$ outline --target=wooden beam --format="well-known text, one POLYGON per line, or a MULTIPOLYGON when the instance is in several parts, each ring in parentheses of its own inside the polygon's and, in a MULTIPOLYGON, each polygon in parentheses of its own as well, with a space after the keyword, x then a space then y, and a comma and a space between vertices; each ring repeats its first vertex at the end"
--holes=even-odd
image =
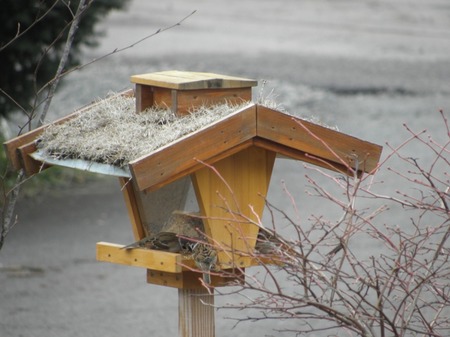
POLYGON ((297 160, 317 166, 341 173, 347 175, 349 174, 348 167, 340 163, 333 162, 329 160, 322 159, 318 159, 310 156, 304 152, 290 147, 284 146, 266 139, 257 137, 253 139, 254 145, 261 148, 275 152, 285 157, 285 159, 290 159, 297 160))
POLYGON ((254 105, 232 114, 206 128, 181 138, 153 152, 134 161, 129 164, 131 173, 134 180, 140 190, 154 189, 162 186, 192 172, 201 166, 198 160, 203 161, 210 162, 211 158, 218 158, 224 153, 228 153, 243 144, 248 147, 247 141, 251 141, 256 134, 256 110, 254 105))
MULTIPOLYGON (((171 273, 148 269, 147 272, 147 283, 158 285, 181 289, 181 288, 188 289, 200 289, 204 288, 202 281, 202 273, 191 270, 186 270, 187 262, 192 265, 188 268, 196 269, 196 268, 192 260, 185 260, 183 271, 180 273, 171 273)), ((240 270, 236 270, 229 276, 227 275, 227 271, 224 271, 224 277, 217 275, 211 275, 211 287, 219 287, 228 286, 231 284, 241 284, 244 280, 244 275, 240 270)))
POLYGON ((137 199, 134 188, 133 189, 133 184, 131 180, 126 178, 120 177, 119 181, 128 213, 130 219, 134 237, 136 241, 137 241, 145 237, 145 232, 140 214, 139 212, 137 199))
POLYGON ((96 256, 98 261, 109 262, 113 263, 146 268, 169 273, 181 273, 183 264, 191 263, 183 260, 183 256, 180 254, 171 253, 163 251, 138 248, 128 250, 122 249, 123 245, 104 242, 98 242, 96 246, 96 256))
MULTIPOLYGON (((47 124, 12 139, 4 143, 4 147, 6 155, 12 167, 12 169, 17 170, 21 169, 22 167, 20 159, 20 155, 17 151, 18 148, 27 144, 29 144, 35 141, 49 125, 47 124)), ((72 113, 53 122, 51 124, 61 124, 67 121, 76 117, 80 114, 90 109, 96 105, 100 102, 95 102, 78 109, 72 113)), ((131 96, 134 95, 133 90, 129 89, 119 93, 117 95, 131 96)))
POLYGON ((140 84, 136 84, 135 90, 136 104, 136 112, 141 112, 146 109, 153 106, 154 104, 154 98, 153 91, 151 87, 145 86, 140 84))
POLYGON ((22 167, 26 176, 29 177, 42 171, 52 166, 51 165, 43 163, 39 161, 32 158, 30 154, 36 151, 36 145, 34 141, 33 142, 23 145, 17 148, 18 156, 22 167))
POLYGON ((187 115, 192 109, 203 106, 212 106, 218 104, 241 104, 252 99, 252 92, 251 88, 238 88, 224 89, 210 89, 188 90, 183 90, 175 91, 176 99, 175 97, 175 102, 172 102, 172 108, 175 113, 180 116, 187 115))
POLYGON ((368 142, 322 126, 291 116, 283 114, 269 108, 257 105, 257 136, 283 146, 294 149, 324 160, 343 165, 346 163, 352 167, 365 172, 371 172, 376 169, 378 163, 381 155, 382 147, 378 145, 368 142))
POLYGON ((130 79, 131 82, 150 86, 181 90, 192 90, 218 88, 235 88, 252 87, 257 85, 257 81, 250 79, 211 73, 199 72, 173 71, 167 71, 145 74, 133 75, 130 79))

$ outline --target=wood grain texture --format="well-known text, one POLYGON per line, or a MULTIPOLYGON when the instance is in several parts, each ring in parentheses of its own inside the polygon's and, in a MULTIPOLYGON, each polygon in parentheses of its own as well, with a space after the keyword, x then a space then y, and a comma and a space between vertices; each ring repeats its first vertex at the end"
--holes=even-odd
POLYGON ((196 171, 193 175, 193 182, 201 212, 205 217, 204 221, 206 233, 210 239, 211 243, 218 247, 218 256, 221 268, 230 268, 234 266, 245 267, 252 265, 253 261, 248 255, 254 248, 259 228, 251 222, 259 223, 258 218, 262 217, 265 204, 265 197, 268 190, 276 153, 252 146, 233 155, 216 162, 213 166, 215 170, 206 167, 196 171))
POLYGON ((131 76, 130 81, 134 83, 173 89, 186 90, 206 89, 217 88, 234 88, 251 87, 257 85, 257 81, 250 79, 211 73, 178 71, 173 70, 171 71, 167 71, 145 74, 131 76))
MULTIPOLYGON (((202 282, 202 274, 199 272, 191 270, 184 270, 180 273, 171 273, 155 270, 147 269, 147 283, 164 286, 181 289, 181 288, 188 289, 204 289, 204 286, 202 282)), ((214 287, 220 287, 229 286, 232 282, 234 285, 243 283, 244 278, 244 274, 236 270, 231 271, 229 272, 229 277, 226 270, 224 272, 225 277, 217 275, 211 275, 211 285, 214 287)), ((189 263, 192 264, 189 268, 196 269, 196 268, 192 260, 185 260, 184 265, 189 263)))
POLYGON ((178 301, 179 315, 179 337, 215 337, 215 317, 214 296, 205 289, 200 288, 198 289, 180 289, 178 292, 179 303, 178 301))
MULTIPOLYGON (((186 90, 179 90, 146 86, 145 89, 136 90, 136 93, 141 93, 142 97, 136 96, 137 102, 137 112, 141 111, 146 107, 155 106, 165 108, 169 108, 175 113, 180 116, 186 115, 196 108, 203 106, 212 106, 218 104, 241 104, 247 101, 251 101, 252 95, 251 88, 214 89, 186 90), (139 100, 146 103, 138 104, 139 100)), ((137 86, 144 87, 141 84, 137 86)))
POLYGON ((98 261, 109 262, 113 263, 146 268, 169 273, 180 273, 182 270, 182 263, 183 259, 182 255, 162 251, 138 248, 128 250, 122 249, 123 245, 104 242, 98 242, 96 246, 96 256, 98 261))
POLYGON ((290 147, 284 146, 269 140, 257 137, 253 139, 253 144, 258 147, 268 150, 272 151, 280 155, 286 159, 296 160, 311 164, 347 175, 349 172, 348 167, 340 163, 335 162, 328 160, 316 158, 311 156, 304 152, 290 147))
POLYGON ((20 161, 22 167, 26 176, 29 177, 42 171, 52 166, 51 165, 43 163, 39 161, 32 158, 32 157, 28 155, 36 151, 36 145, 34 141, 33 142, 23 145, 17 148, 18 157, 20 161))
POLYGON ((119 180, 120 185, 123 195, 128 214, 130 220, 133 233, 135 240, 137 241, 145 237, 145 233, 138 207, 138 201, 136 197, 136 191, 134 190, 132 182, 126 178, 120 177, 119 180))
POLYGON ((312 156, 336 163, 342 164, 346 163, 352 167, 366 172, 370 172, 376 168, 381 155, 382 147, 316 124, 299 119, 259 105, 257 107, 257 136, 262 138, 287 147, 301 151, 312 156))
POLYGON ((252 99, 252 93, 251 88, 233 88, 231 89, 209 89, 176 91, 176 99, 175 108, 172 104, 172 110, 180 116, 188 114, 193 109, 203 106, 212 106, 218 104, 241 104, 252 99))
POLYGON ((143 111, 148 108, 152 107, 154 104, 154 97, 152 88, 144 85, 138 84, 137 83, 135 87, 136 107, 136 112, 138 113, 143 111))
POLYGON ((152 189, 162 186, 194 171, 202 166, 198 160, 205 161, 210 163, 212 158, 220 159, 220 155, 229 151, 251 139, 256 135, 256 110, 254 104, 228 116, 199 131, 193 133, 179 139, 157 150, 130 163, 129 165, 132 176, 140 190, 152 189))
MULTIPOLYGON (((44 125, 40 127, 30 131, 24 134, 14 138, 4 143, 5 152, 9 161, 11 165, 14 170, 18 170, 22 168, 22 163, 20 159, 20 155, 17 151, 18 148, 22 146, 30 143, 36 140, 39 136, 49 125, 44 125)), ((76 117, 80 114, 90 109, 100 103, 95 102, 78 109, 72 113, 53 122, 50 124, 61 124, 71 119, 76 117)), ((134 95, 133 90, 129 89, 119 93, 116 95, 132 96, 134 95)))

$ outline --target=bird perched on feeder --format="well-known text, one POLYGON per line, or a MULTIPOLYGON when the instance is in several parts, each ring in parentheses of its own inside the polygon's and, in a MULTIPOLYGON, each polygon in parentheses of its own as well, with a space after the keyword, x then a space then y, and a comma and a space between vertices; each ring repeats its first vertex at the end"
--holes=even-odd
POLYGON ((258 234, 257 239, 255 246, 255 251, 260 254, 266 255, 270 255, 275 254, 280 252, 281 243, 275 234, 267 230, 263 233, 261 230, 258 234))
POLYGON ((193 251, 192 256, 196 265, 203 273, 203 279, 206 284, 211 284, 211 277, 210 272, 216 268, 217 258, 217 252, 213 249, 211 245, 203 242, 197 242, 193 247, 193 251))
POLYGON ((189 240, 184 238, 180 238, 176 233, 170 232, 160 232, 153 235, 149 235, 138 241, 123 247, 120 249, 125 249, 127 250, 135 248, 143 248, 166 251, 174 253, 179 253, 184 251, 190 249, 189 240))

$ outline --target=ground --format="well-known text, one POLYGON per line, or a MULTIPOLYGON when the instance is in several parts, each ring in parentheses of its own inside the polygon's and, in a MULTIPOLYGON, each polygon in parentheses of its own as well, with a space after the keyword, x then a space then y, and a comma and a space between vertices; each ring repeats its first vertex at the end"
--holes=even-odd
MULTIPOLYGON (((174 24, 193 11, 198 10, 182 24, 71 75, 54 103, 50 119, 66 114, 75 108, 113 91, 129 88, 129 75, 173 69, 215 72, 267 81, 262 95, 272 94, 286 109, 337 127, 343 132, 382 145, 388 142, 396 145, 407 136, 402 123, 407 123, 414 129, 427 129, 437 134, 443 131, 438 109, 450 110, 450 4, 445 0, 421 1, 417 0, 265 1, 155 1, 133 0, 127 12, 114 13, 102 25, 105 35, 99 47, 86 53, 86 61, 131 44, 161 28, 174 24)), ((145 284, 145 270, 95 262, 95 242, 100 241, 127 243, 133 239, 118 181, 94 178, 87 183, 50 191, 33 198, 21 200, 17 210, 19 222, 8 238, 0 256, 0 336, 148 336, 175 335, 177 331, 177 291, 145 284)), ((304 169, 299 163, 281 160, 277 162, 268 199, 281 205, 285 199, 280 181, 286 181, 297 197, 306 218, 310 213, 325 212, 318 200, 305 197, 304 169)), ((234 322, 223 318, 235 313, 218 311, 217 336, 263 336, 285 322, 252 325, 244 324, 231 331, 234 322)), ((401 210, 391 214, 395 221, 402 221, 404 215, 401 210)), ((415 156, 427 160, 427 155, 415 152, 415 156)), ((253 94, 257 98, 263 89, 259 88, 253 94)))

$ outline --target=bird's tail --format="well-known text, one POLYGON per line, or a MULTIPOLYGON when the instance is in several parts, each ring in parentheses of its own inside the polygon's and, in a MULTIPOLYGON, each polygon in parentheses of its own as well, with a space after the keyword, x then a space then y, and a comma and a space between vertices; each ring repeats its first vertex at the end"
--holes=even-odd
POLYGON ((211 284, 211 276, 209 272, 205 272, 204 274, 203 272, 203 281, 207 284, 211 284))
POLYGON ((122 247, 120 249, 130 250, 131 249, 139 247, 138 242, 137 244, 136 242, 122 247))

